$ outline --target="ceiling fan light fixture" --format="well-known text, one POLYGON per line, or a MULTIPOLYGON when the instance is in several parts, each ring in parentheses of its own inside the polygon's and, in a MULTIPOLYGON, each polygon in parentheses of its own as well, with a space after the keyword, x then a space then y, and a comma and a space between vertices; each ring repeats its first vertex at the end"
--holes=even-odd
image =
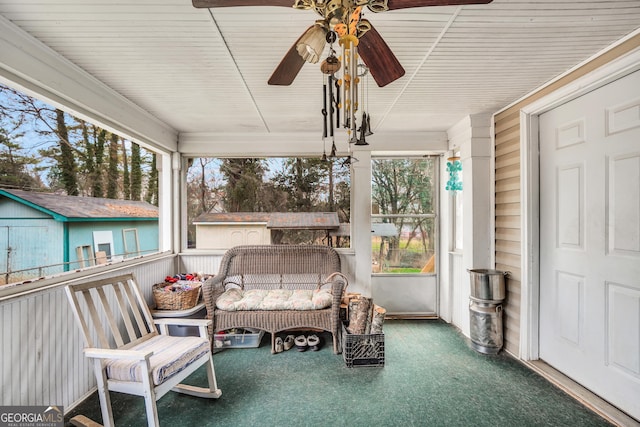
POLYGON ((298 54, 307 62, 314 63, 318 62, 326 44, 326 35, 325 30, 321 25, 316 24, 303 35, 296 47, 298 54))
POLYGON ((330 22, 337 19, 342 22, 345 11, 342 0, 330 0, 324 5, 324 9, 322 15, 330 22))
POLYGON ((373 12, 378 13, 383 12, 389 10, 388 4, 387 0, 371 0, 368 4, 368 8, 373 12))
POLYGON ((308 10, 314 7, 314 5, 312 1, 308 0, 296 0, 293 6, 293 8, 301 10, 308 10))

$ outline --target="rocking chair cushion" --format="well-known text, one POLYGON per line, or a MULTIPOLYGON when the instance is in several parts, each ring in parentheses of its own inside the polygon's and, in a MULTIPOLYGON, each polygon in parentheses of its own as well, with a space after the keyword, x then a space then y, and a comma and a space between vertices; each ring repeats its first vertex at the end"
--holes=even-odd
MULTIPOLYGON (((208 340, 198 337, 177 337, 165 335, 159 335, 130 348, 130 350, 136 350, 153 351, 150 361, 153 384, 159 385, 188 366, 197 359, 209 351, 210 345, 208 340)), ((111 379, 132 382, 142 382, 142 371, 138 361, 110 359, 106 364, 107 377, 111 379)))

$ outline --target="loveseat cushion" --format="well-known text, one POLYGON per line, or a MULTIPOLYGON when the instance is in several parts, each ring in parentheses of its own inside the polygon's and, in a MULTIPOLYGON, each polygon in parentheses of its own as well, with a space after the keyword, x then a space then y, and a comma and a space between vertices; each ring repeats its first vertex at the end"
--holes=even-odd
MULTIPOLYGON (((149 358, 153 384, 158 385, 187 367, 197 359, 209 351, 210 345, 209 340, 198 337, 180 337, 164 335, 159 335, 130 348, 130 350, 153 351, 153 355, 149 358)), ((107 378, 116 380, 142 382, 142 370, 138 361, 123 359, 109 359, 106 364, 107 378)))
POLYGON ((216 307, 221 310, 230 311, 253 310, 315 310, 327 308, 331 306, 333 298, 331 292, 326 289, 307 290, 305 289, 277 289, 269 290, 253 289, 244 291, 237 288, 231 288, 224 292, 216 301, 216 307))

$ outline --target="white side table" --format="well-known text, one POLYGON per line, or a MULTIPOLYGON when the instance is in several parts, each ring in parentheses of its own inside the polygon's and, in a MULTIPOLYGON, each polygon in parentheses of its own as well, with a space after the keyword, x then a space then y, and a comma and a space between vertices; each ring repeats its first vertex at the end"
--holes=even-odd
MULTIPOLYGON (((206 316, 206 310, 205 303, 201 302, 192 308, 184 310, 151 310, 151 313, 154 318, 179 318, 200 319, 204 319, 206 316)), ((198 327, 192 326, 170 325, 168 326, 169 334, 173 336, 200 336, 198 327)))

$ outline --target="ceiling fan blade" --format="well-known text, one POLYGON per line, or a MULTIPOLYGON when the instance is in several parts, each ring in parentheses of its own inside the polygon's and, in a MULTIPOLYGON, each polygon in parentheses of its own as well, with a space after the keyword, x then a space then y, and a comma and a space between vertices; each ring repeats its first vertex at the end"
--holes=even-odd
POLYGON ((193 7, 198 8, 213 8, 226 7, 249 6, 276 6, 293 7, 293 0, 192 0, 193 7))
MULTIPOLYGON (((389 10, 393 10, 418 7, 437 6, 454 6, 461 5, 484 4, 490 3, 494 0, 388 0, 388 6, 389 10)), ((217 0, 221 2, 225 0, 217 0)))
POLYGON ((315 24, 307 29, 294 43, 276 68, 268 81, 268 85, 290 85, 295 79, 305 62, 301 55, 297 52, 297 46, 299 42, 306 33, 312 30, 315 26, 315 24))
POLYGON ((379 87, 385 86, 401 77, 405 74, 405 70, 377 30, 372 26, 359 40, 358 49, 358 53, 363 61, 369 69, 369 71, 379 87))

